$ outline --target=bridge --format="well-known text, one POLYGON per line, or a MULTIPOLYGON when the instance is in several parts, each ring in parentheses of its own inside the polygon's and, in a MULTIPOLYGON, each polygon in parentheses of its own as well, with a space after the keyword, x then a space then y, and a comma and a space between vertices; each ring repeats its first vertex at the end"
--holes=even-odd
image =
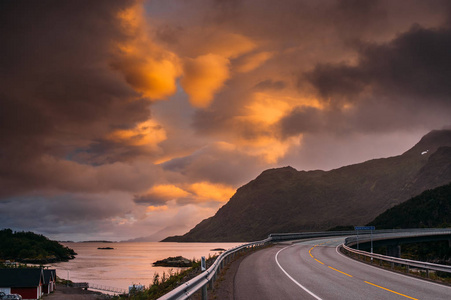
MULTIPOLYGON (((451 266, 437 265, 405 260, 371 253, 349 247, 353 242, 354 231, 330 232, 291 234, 274 234, 262 241, 245 244, 227 251, 220 255, 213 265, 206 271, 160 298, 162 300, 187 299, 197 291, 202 291, 202 298, 207 300, 207 288, 211 286, 216 278, 217 274, 235 254, 270 243, 276 243, 275 246, 254 252, 242 261, 235 276, 234 285, 234 299, 362 299, 362 297, 370 299, 449 299, 451 294, 451 287, 413 278, 398 273, 392 272, 356 261, 341 253, 340 249, 346 247, 346 251, 351 251, 360 256, 367 256, 372 260, 386 261, 398 264, 405 264, 409 271, 409 266, 429 270, 439 270, 451 273, 451 266)), ((432 230, 403 230, 375 231, 372 237, 381 239, 395 239, 433 236, 442 237, 451 235, 451 229, 436 229, 432 230)), ((365 237, 360 234, 359 239, 363 242, 365 237)))

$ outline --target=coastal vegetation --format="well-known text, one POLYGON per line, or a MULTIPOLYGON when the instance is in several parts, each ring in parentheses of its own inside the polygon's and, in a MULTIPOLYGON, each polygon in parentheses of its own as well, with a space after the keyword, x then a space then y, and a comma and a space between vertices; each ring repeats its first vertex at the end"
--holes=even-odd
POLYGON ((71 249, 62 245, 56 241, 53 241, 42 235, 31 232, 14 232, 10 229, 0 230, 0 260, 8 260, 26 263, 31 263, 42 264, 51 262, 66 261, 75 258, 76 253, 71 249))
POLYGON ((428 190, 413 198, 388 210, 377 217, 367 225, 372 225, 379 229, 406 228, 440 228, 451 227, 451 182, 449 184, 429 190, 428 190))
MULTIPOLYGON (((193 266, 184 270, 179 270, 175 271, 171 268, 168 273, 164 272, 160 275, 159 273, 155 273, 153 279, 148 288, 146 288, 143 290, 131 290, 130 295, 124 296, 117 296, 112 299, 121 300, 125 299, 130 300, 143 300, 156 299, 162 296, 175 288, 183 283, 188 281, 196 276, 201 273, 201 264, 200 260, 193 259, 191 262, 193 266)), ((218 256, 209 256, 206 262, 207 268, 211 266, 214 262, 218 256)))
MULTIPOLYGON (((451 183, 431 190, 428 190, 413 198, 388 210, 374 219, 374 220, 367 225, 372 225, 379 229, 406 228, 440 228, 451 227, 451 183)), ((407 244, 402 244, 402 257, 408 259, 451 265, 451 249, 447 240, 443 241, 436 241, 407 244)), ((374 251, 385 255, 385 246, 380 248, 374 251)))
POLYGON ((159 260, 153 263, 154 266, 171 267, 192 267, 195 262, 181 256, 177 256, 175 257, 169 257, 165 259, 161 260, 159 260))

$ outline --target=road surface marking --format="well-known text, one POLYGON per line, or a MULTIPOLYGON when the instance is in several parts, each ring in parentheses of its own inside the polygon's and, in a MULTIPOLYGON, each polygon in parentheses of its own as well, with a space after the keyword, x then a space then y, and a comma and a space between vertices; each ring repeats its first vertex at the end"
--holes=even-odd
POLYGON ((280 252, 292 246, 288 246, 278 251, 275 256, 275 260, 280 269, 284 272, 286 276, 290 279, 297 285, 313 297, 318 300, 323 300, 306 288, 298 282, 285 271, 282 267, 278 261, 278 256, 280 252))
MULTIPOLYGON (((373 265, 364 264, 367 266, 378 270, 384 272, 398 275, 399 276, 405 277, 411 280, 418 281, 420 282, 438 286, 442 288, 446 288, 451 289, 451 287, 440 284, 434 282, 426 281, 423 279, 417 278, 403 274, 399 273, 394 273, 393 271, 384 269, 373 265)), ((336 253, 341 256, 347 259, 357 263, 363 263, 364 262, 358 261, 345 255, 339 251, 339 247, 344 244, 339 244, 341 245, 336 246, 336 253)))
POLYGON ((334 268, 330 266, 328 266, 329 268, 333 270, 343 274, 350 277, 354 277, 353 276, 341 271, 334 268))
POLYGON ((371 285, 382 289, 393 293, 410 299, 417 300, 419 299, 415 298, 414 298, 403 294, 389 289, 383 287, 372 283, 367 281, 363 281, 366 283, 371 285))
POLYGON ((315 258, 315 260, 321 264, 325 265, 324 264, 324 263, 315 258))

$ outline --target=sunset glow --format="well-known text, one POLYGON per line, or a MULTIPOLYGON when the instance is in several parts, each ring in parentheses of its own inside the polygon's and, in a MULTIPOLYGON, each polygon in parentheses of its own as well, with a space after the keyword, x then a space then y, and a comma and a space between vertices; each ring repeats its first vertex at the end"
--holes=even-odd
POLYGON ((291 166, 298 170, 328 170, 372 159, 402 154, 430 130, 450 127, 451 104, 450 73, 451 18, 447 1, 350 1, 344 0, 306 1, 207 1, 156 0, 106 1, 5 1, 0 10, 0 46, 1 100, 0 119, 0 227, 35 231, 62 240, 96 239, 125 240, 155 233, 154 239, 183 234, 203 220, 212 216, 233 196, 237 189, 255 178, 266 169, 291 166))

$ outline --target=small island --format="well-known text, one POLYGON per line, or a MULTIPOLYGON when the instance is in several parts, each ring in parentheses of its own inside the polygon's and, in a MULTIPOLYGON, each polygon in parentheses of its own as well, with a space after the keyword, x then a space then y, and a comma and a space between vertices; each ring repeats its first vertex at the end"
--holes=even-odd
POLYGON ((0 230, 0 260, 7 260, 25 263, 43 264, 64 261, 75 258, 76 253, 71 249, 62 245, 56 241, 53 241, 42 235, 31 232, 14 232, 10 229, 0 230))
POLYGON ((193 266, 193 262, 190 260, 181 256, 176 256, 178 257, 171 257, 161 260, 157 261, 153 263, 153 266, 172 267, 191 267, 193 266))
POLYGON ((212 251, 220 251, 221 252, 226 251, 226 249, 220 248, 217 248, 209 250, 212 251))
POLYGON ((96 249, 103 250, 114 250, 114 248, 112 247, 99 247, 96 249))

